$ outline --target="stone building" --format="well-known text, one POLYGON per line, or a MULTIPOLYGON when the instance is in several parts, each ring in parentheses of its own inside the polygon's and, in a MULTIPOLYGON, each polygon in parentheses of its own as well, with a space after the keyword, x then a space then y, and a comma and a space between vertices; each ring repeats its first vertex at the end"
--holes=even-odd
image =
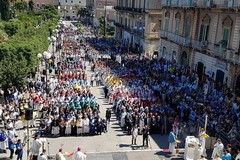
POLYGON ((240 16, 239 12, 240 6, 240 0, 162 0, 162 6, 163 22, 161 26, 161 31, 160 35, 161 37, 159 55, 170 61, 175 61, 180 64, 184 65, 188 65, 191 69, 196 71, 200 79, 208 77, 216 82, 216 85, 227 86, 236 90, 240 90, 240 16))
POLYGON ((128 46, 130 50, 137 52, 137 53, 147 57, 152 58, 153 54, 157 55, 159 48, 159 42, 160 38, 159 34, 161 23, 161 0, 117 0, 117 5, 115 8, 117 12, 115 21, 116 31, 116 39, 123 40, 123 43, 128 46))
POLYGON ((59 0, 32 0, 35 6, 35 7, 40 8, 47 4, 53 4, 54 6, 58 6, 59 4, 59 0))
POLYGON ((106 17, 107 23, 113 26, 114 25, 115 15, 116 17, 116 12, 114 8, 115 5, 116 7, 116 1, 118 0, 94 0, 93 13, 94 11, 94 24, 95 26, 99 26, 99 19, 101 16, 105 16, 106 14, 106 17))
POLYGON ((59 0, 59 4, 58 11, 60 14, 63 14, 64 18, 68 20, 76 20, 77 18, 77 12, 78 12, 75 6, 77 5, 83 8, 86 8, 87 3, 86 1, 88 0, 59 0))

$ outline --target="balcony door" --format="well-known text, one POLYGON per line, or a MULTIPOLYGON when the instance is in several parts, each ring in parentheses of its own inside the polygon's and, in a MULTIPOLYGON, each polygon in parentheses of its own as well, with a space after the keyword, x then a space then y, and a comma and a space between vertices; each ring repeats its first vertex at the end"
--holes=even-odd
POLYGON ((182 56, 181 63, 183 66, 187 66, 188 64, 188 59, 187 52, 185 51, 183 51, 182 56))
POLYGON ((191 30, 191 18, 189 15, 186 20, 186 24, 185 33, 185 38, 189 38, 191 30))

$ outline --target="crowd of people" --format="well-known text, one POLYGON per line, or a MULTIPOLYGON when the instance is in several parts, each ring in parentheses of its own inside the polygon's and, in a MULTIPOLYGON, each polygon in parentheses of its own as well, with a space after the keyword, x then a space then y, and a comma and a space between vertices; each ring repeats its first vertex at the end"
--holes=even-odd
MULTIPOLYGON (((104 89, 105 97, 113 107, 119 121, 121 127, 129 133, 127 134, 133 134, 135 126, 139 134, 144 134, 146 127, 151 134, 168 134, 172 129, 177 137, 181 137, 183 132, 184 127, 188 125, 190 121, 197 122, 196 131, 202 126, 202 121, 208 114, 208 123, 207 132, 212 136, 218 136, 217 132, 224 132, 228 134, 233 149, 239 147, 240 137, 240 108, 235 95, 229 90, 223 90, 217 85, 209 77, 205 75, 201 78, 195 71, 191 71, 188 67, 169 62, 164 59, 156 60, 152 60, 125 53, 129 51, 123 43, 107 38, 100 38, 97 36, 83 37, 70 27, 64 29, 62 46, 63 50, 60 56, 60 62, 55 65, 57 74, 42 82, 40 79, 36 81, 30 81, 28 86, 20 90, 14 87, 6 91, 4 101, 1 105, 0 116, 8 132, 14 135, 11 131, 16 127, 16 122, 20 119, 25 122, 25 108, 31 108, 35 109, 34 118, 40 119, 40 124, 37 133, 42 136, 91 135, 100 134, 107 131, 107 121, 99 116, 99 107, 96 97, 91 93, 90 89, 95 82, 97 86, 104 85, 104 89), (92 69, 95 73, 88 82, 88 76, 86 73, 86 63, 92 63, 92 69), (120 53, 121 60, 116 63, 116 53, 120 53)), ((0 142, 5 142, 9 138, 11 142, 11 136, 7 135, 0 137, 0 142)), ((34 119, 30 121, 30 127, 35 127, 36 123, 34 119)), ((109 114, 105 116, 109 121, 109 114)), ((6 150, 6 146, 2 146, 3 150, 6 150)), ((20 148, 25 147, 22 145, 16 148, 20 148)), ((19 152, 20 160, 22 152, 19 152)), ((89 28, 90 33, 94 31, 89 28)), ((3 129, 2 133, 7 132, 3 129)), ((184 135, 182 141, 184 143, 184 135)))
MULTIPOLYGON (((236 97, 230 89, 223 89, 216 84, 209 76, 203 74, 200 80, 198 73, 189 69, 188 67, 169 62, 164 59, 157 60, 141 59, 137 56, 127 55, 121 55, 122 61, 118 64, 114 58, 101 60, 94 62, 92 67, 96 74, 99 75, 102 82, 105 86, 104 90, 105 96, 109 98, 109 103, 114 105, 114 109, 119 120, 120 126, 126 130, 131 134, 131 130, 136 124, 139 128, 140 135, 145 125, 149 127, 150 133, 168 134, 172 128, 178 137, 182 133, 186 126, 192 122, 195 126, 195 135, 199 130, 204 124, 205 116, 208 115, 208 122, 207 129, 209 136, 218 137, 220 132, 226 133, 227 137, 226 143, 230 143, 235 150, 239 147, 240 137, 239 133, 240 121, 239 103, 236 97)), ((95 38, 93 42, 98 43, 103 40, 95 38)), ((116 53, 116 47, 109 53, 116 53)), ((183 144, 185 137, 181 138, 183 144)))

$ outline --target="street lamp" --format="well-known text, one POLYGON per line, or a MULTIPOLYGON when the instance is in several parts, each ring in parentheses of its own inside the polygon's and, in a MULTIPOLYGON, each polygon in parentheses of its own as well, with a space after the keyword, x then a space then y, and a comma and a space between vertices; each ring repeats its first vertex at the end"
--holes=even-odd
MULTIPOLYGON (((53 61, 53 67, 55 67, 55 63, 54 58, 55 58, 54 47, 56 41, 56 37, 54 36, 50 36, 52 37, 48 37, 49 42, 52 44, 52 53, 53 57, 52 55, 53 61)), ((56 30, 53 30, 53 33, 56 33, 56 30)))
POLYGON ((46 61, 45 62, 45 72, 46 70, 45 77, 46 78, 45 85, 45 89, 47 93, 47 71, 48 67, 47 64, 48 66, 48 61, 52 56, 53 55, 49 52, 45 51, 45 53, 44 51, 42 55, 42 53, 38 53, 37 56, 38 59, 46 61))

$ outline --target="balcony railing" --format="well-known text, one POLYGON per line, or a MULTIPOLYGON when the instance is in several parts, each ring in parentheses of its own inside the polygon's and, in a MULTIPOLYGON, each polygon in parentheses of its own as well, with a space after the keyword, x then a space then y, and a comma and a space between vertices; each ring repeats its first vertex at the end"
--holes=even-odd
POLYGON ((196 49, 200 51, 206 51, 210 52, 213 56, 216 56, 221 58, 225 58, 226 54, 226 49, 221 47, 221 45, 208 43, 209 42, 203 42, 196 40, 184 37, 181 36, 170 32, 165 31, 161 31, 160 34, 160 36, 180 45, 181 45, 193 48, 194 49, 196 49))
POLYGON ((240 8, 240 1, 238 0, 163 0, 161 4, 162 4, 162 7, 193 7, 208 8, 212 8, 229 9, 240 8))
POLYGON ((114 9, 117 10, 126 11, 130 12, 143 13, 145 12, 145 9, 143 8, 139 8, 125 7, 115 6, 114 9))
POLYGON ((193 3, 193 0, 163 0, 162 3, 162 7, 194 7, 194 5, 192 5, 197 3, 193 3))
POLYGON ((238 64, 239 66, 240 62, 240 55, 235 53, 233 50, 227 50, 226 53, 226 59, 234 64, 238 64))

